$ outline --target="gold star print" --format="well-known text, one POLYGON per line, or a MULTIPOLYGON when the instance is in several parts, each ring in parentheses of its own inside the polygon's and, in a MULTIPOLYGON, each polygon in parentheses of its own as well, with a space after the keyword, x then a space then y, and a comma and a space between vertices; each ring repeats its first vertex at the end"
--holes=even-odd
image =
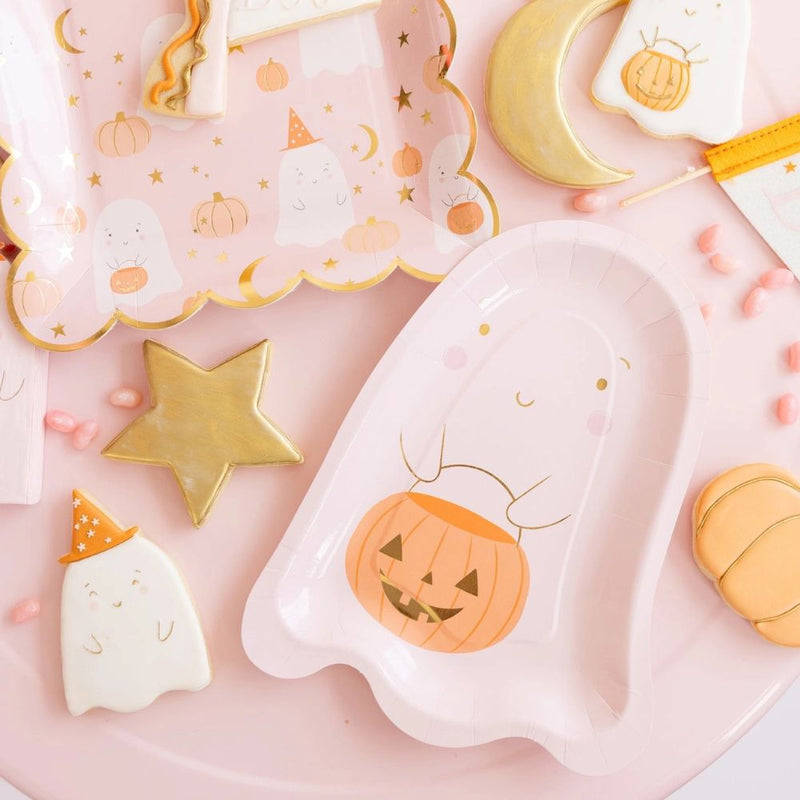
POLYGON ((797 166, 793 161, 792 163, 791 161, 784 165, 785 170, 787 174, 793 173, 797 170, 797 166))
POLYGON ((359 145, 354 143, 354 144, 351 145, 351 152, 359 152, 359 145))
POLYGON ((187 254, 188 258, 192 260, 196 259, 198 251, 195 249, 190 249, 187 254))
POLYGON ((353 187, 353 188, 354 195, 358 195, 363 193, 363 187, 358 184, 353 187))
POLYGON ((235 466, 289 465, 302 463, 303 456, 293 442, 258 408, 269 368, 270 343, 266 340, 211 369, 205 369, 164 346, 148 339, 143 346, 153 407, 119 434, 103 451, 103 455, 115 459, 170 467, 180 486, 192 520, 196 527, 202 526, 235 466))
POLYGON ((122 63, 124 60, 124 54, 119 52, 118 52, 114 54, 114 62, 117 63, 122 63))
POLYGON ((257 182, 261 190, 269 189, 269 181, 263 178, 257 182))
POLYGON ((420 115, 424 126, 433 124, 432 114, 433 113, 426 109, 422 115, 420 115))
POLYGON ((405 45, 409 45, 409 34, 404 31, 401 31, 401 34, 397 37, 400 43, 401 49, 405 45))
POLYGON ((216 258, 216 260, 220 263, 224 263, 228 261, 229 255, 227 252, 223 251, 219 253, 219 254, 216 258))
POLYGON ((90 188, 97 186, 100 187, 102 186, 101 181, 102 176, 93 171, 92 176, 86 177, 90 184, 90 188))
POLYGON ((220 146, 224 143, 222 138, 217 136, 212 139, 212 141, 215 147, 220 146))
POLYGON ((68 98, 68 103, 69 107, 76 107, 78 106, 79 96, 77 96, 70 94, 68 98))
POLYGON ((411 7, 410 13, 413 15, 415 15, 419 13, 419 10, 417 6, 416 5, 411 7))
POLYGON ((82 36, 86 36, 88 32, 86 28, 85 27, 81 27, 79 30, 79 35, 82 36))
POLYGON ((334 108, 332 104, 328 103, 324 106, 324 111, 329 114, 333 112, 334 108))
POLYGON ((414 188, 409 188, 405 183, 402 189, 397 192, 400 197, 400 205, 407 201, 414 202, 413 196, 414 188))
POLYGON ((406 92, 401 84, 399 95, 392 97, 398 104, 398 112, 402 111, 404 107, 411 109, 410 97, 412 96, 413 92, 406 92))
POLYGON ((228 47, 228 53, 230 54, 234 52, 238 52, 244 54, 244 50, 242 45, 234 45, 228 47))
POLYGON ((89 80, 87 79, 92 79, 93 77, 92 71, 87 69, 83 73, 83 75, 84 79, 89 80))
POLYGON ((49 329, 54 333, 54 338, 58 338, 60 336, 66 336, 64 324, 59 322, 53 327, 49 329))
POLYGON ((13 205, 20 205, 21 203, 21 199, 19 196, 15 196, 13 199, 13 205))
POLYGON ((193 165, 191 169, 193 174, 195 174, 199 173, 199 166, 197 165, 193 165))
POLYGON ((323 266, 326 271, 335 269, 339 261, 334 259, 335 258, 330 257, 327 261, 323 262, 323 266))
POLYGON ((160 171, 154 168, 154 170, 150 173, 148 173, 148 177, 150 177, 153 185, 157 183, 163 183, 163 172, 160 171))
POLYGON ((202 217, 200 220, 201 225, 207 225, 208 219, 207 221, 207 217, 202 217))

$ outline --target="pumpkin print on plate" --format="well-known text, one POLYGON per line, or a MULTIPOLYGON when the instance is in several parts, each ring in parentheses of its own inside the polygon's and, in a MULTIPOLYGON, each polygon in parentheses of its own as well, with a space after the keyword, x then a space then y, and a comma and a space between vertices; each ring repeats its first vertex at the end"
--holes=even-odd
POLYGON ((136 116, 127 117, 123 111, 116 112, 115 119, 101 123, 95 134, 95 145, 102 154, 113 158, 130 156, 141 152, 149 145, 151 136, 151 126, 144 118, 136 116))
POLYGON ((800 544, 800 483, 792 473, 772 465, 754 464, 735 468, 714 479, 700 494, 694 508, 694 554, 699 567, 716 585, 719 592, 732 609, 751 622, 759 633, 770 641, 785 646, 800 647, 800 544))
POLYGON ((56 283, 48 278, 39 277, 32 271, 27 273, 24 279, 15 281, 12 286, 12 298, 15 307, 20 316, 29 317, 38 317, 47 315, 57 307, 61 299, 61 293, 56 283))
POLYGON ((393 160, 393 170, 398 177, 411 177, 419 174, 422 169, 423 163, 422 155, 419 149, 407 143, 405 143, 403 148, 395 153, 393 160))
POLYGON ((369 217, 364 225, 356 225, 347 230, 343 238, 344 245, 350 252, 367 254, 380 252, 388 250, 395 246, 399 240, 401 235, 399 227, 393 222, 385 220, 379 220, 374 217, 369 217))
POLYGON ((211 200, 199 203, 192 212, 192 223, 195 230, 206 238, 222 238, 242 232, 248 223, 248 209, 243 201, 235 197, 225 197, 219 192, 214 192, 211 200))
POLYGON ((464 236, 469 235, 479 230, 483 224, 485 216, 481 207, 476 201, 466 201, 454 205, 449 211, 447 215, 447 222, 449 230, 458 235, 464 236))
POLYGON ((423 68, 423 81, 426 87, 433 93, 443 93, 446 89, 442 81, 445 77, 452 62, 452 54, 448 45, 441 45, 438 54, 433 55, 425 61, 423 68))
POLYGON ((289 83, 289 77, 287 69, 284 65, 269 58, 268 62, 261 65, 257 71, 256 77, 259 88, 265 92, 276 92, 285 89, 289 83))

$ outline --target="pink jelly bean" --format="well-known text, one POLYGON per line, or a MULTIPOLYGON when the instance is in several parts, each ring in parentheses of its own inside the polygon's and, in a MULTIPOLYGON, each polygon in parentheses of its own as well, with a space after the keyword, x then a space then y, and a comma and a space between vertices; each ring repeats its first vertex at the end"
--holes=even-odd
POLYGON ((85 450, 92 442, 96 437, 99 431, 99 426, 97 422, 93 420, 89 420, 80 424, 76 429, 73 434, 72 442, 74 447, 79 450, 85 450))
POLYGON ((743 307, 744 315, 749 318, 754 318, 759 316, 765 311, 768 300, 768 291, 762 287, 756 287, 750 292, 745 300, 743 307))
POLYGON ((715 304, 709 303, 701 306, 700 310, 706 322, 710 323, 716 311, 715 304))
POLYGON ((796 395, 792 394, 786 394, 779 399, 777 407, 777 416, 780 422, 785 425, 794 425, 800 417, 800 401, 796 395))
POLYGON ((607 194, 596 191, 588 191, 576 196, 573 202, 574 208, 578 211, 585 213, 595 213, 601 211, 606 208, 608 201, 607 194))
POLYGON ((112 392, 109 398, 110 404, 117 407, 130 408, 136 408, 142 403, 142 394, 136 389, 125 387, 120 387, 112 392))
POLYGON ((698 247, 701 252, 705 254, 711 254, 717 252, 721 238, 722 230, 722 225, 716 224, 703 231, 698 240, 698 247))
POLYGON ((800 340, 791 345, 788 352, 788 361, 790 369, 795 372, 800 372, 800 340))
POLYGON ((45 419, 45 424, 51 429, 63 433, 70 433, 74 431, 77 426, 77 422, 72 415, 66 412, 54 409, 47 412, 45 419))
POLYGON ((710 262, 711 265, 714 269, 723 274, 731 274, 739 270, 743 263, 738 259, 718 253, 711 257, 710 262))
POLYGON ((12 622, 16 624, 21 624, 30 620, 38 616, 40 612, 40 604, 38 600, 33 598, 29 598, 19 602, 13 606, 10 616, 12 622))
POLYGON ((786 288, 792 285, 795 280, 795 275, 788 269, 782 267, 767 271, 761 275, 759 280, 762 287, 771 290, 776 290, 786 288))

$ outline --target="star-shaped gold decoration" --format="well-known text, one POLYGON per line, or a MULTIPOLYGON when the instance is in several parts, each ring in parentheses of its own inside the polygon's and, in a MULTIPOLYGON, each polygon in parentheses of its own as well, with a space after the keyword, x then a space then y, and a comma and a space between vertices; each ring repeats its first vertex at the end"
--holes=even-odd
POLYGON ((163 183, 163 172, 160 171, 154 168, 154 170, 150 173, 148 173, 148 176, 151 180, 153 185, 157 183, 163 183))
POLYGON ((212 139, 212 141, 215 147, 220 146, 223 144, 223 140, 221 137, 217 136, 212 139))
POLYGON ((216 259, 219 263, 223 263, 227 262, 229 258, 229 254, 225 251, 221 251, 216 258, 216 259))
POLYGON ((409 188, 405 183, 400 191, 397 192, 400 197, 400 205, 407 201, 414 202, 413 196, 414 188, 409 188))
POLYGON ((411 7, 410 11, 411 15, 416 15, 420 12, 419 11, 418 7, 415 5, 411 7))
POLYGON ((49 329, 54 333, 54 338, 58 338, 60 336, 66 336, 64 324, 59 322, 53 327, 49 329))
POLYGON ((330 257, 327 261, 323 262, 323 266, 326 271, 335 269, 339 262, 332 257, 330 257))
POLYGON ((426 109, 422 115, 419 115, 423 121, 423 125, 433 125, 432 113, 430 110, 426 109))
POLYGON ((405 45, 409 45, 409 34, 404 31, 401 31, 401 34, 397 37, 400 43, 401 49, 405 45))
POLYGON ((97 186, 100 187, 102 186, 101 181, 102 176, 93 171, 92 176, 86 177, 90 184, 90 188, 97 186))
POLYGON ((360 184, 356 184, 353 188, 354 195, 358 195, 363 193, 363 188, 360 184))
POLYGON ((124 54, 120 52, 118 52, 114 54, 114 62, 117 63, 122 63, 124 60, 124 54))
POLYGON ((325 112, 329 114, 333 112, 334 108, 332 104, 328 103, 323 107, 325 112))
POLYGON ((16 206, 21 204, 21 197, 17 196, 16 195, 13 199, 13 205, 15 205, 16 206))
POLYGON ((143 345, 151 398, 151 408, 119 434, 103 451, 103 455, 115 459, 169 467, 177 479, 194 525, 202 526, 235 466, 300 464, 304 457, 290 439, 258 408, 269 368, 270 342, 264 341, 211 369, 205 369, 159 343, 149 340, 143 345))
POLYGON ((92 79, 93 77, 92 71, 87 69, 82 73, 84 78, 84 79, 89 80, 87 79, 92 79))
POLYGON ((245 52, 242 45, 238 45, 228 46, 228 53, 230 54, 234 52, 238 52, 242 54, 245 52))
POLYGON ((78 105, 79 97, 72 94, 70 94, 67 100, 69 107, 77 107, 78 105))
POLYGON ((401 84, 399 95, 392 97, 398 104, 398 112, 402 111, 404 107, 411 109, 410 97, 412 96, 413 92, 406 92, 401 84))
POLYGON ((355 143, 351 145, 351 152, 359 152, 360 147, 359 146, 357 143, 355 143))
POLYGON ((196 249, 190 249, 187 254, 188 258, 192 260, 196 259, 198 252, 196 249))
POLYGON ((88 32, 86 28, 85 27, 81 27, 79 30, 79 35, 82 36, 86 36, 88 32))
POLYGON ((191 169, 192 173, 195 174, 199 173, 199 166, 197 165, 193 165, 191 169))
POLYGON ((797 168, 797 164, 791 161, 784 165, 786 173, 788 174, 796 172, 797 168))
POLYGON ((258 184, 261 190, 269 189, 269 181, 263 178, 258 181, 258 184))

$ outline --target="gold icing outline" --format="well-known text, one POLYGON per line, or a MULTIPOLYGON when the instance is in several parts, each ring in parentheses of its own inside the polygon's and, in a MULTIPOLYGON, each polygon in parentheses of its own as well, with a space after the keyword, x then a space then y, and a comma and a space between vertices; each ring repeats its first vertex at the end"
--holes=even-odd
MULTIPOLYGON (((269 256, 261 255, 244 268, 239 278, 239 290, 246 299, 242 301, 226 298, 211 290, 201 293, 203 299, 178 316, 159 322, 144 322, 136 320, 117 309, 101 327, 87 338, 73 343, 61 344, 36 338, 21 322, 12 298, 12 286, 29 252, 27 245, 9 225, 1 200, 3 187, 8 170, 22 154, 0 135, 0 147, 9 155, 0 169, 0 226, 20 252, 10 265, 6 279, 6 304, 11 322, 24 338, 34 345, 51 352, 72 352, 86 348, 101 340, 120 322, 133 329, 152 331, 168 329, 194 316, 210 301, 223 307, 249 309, 263 307, 283 298, 303 282, 336 293, 349 293, 371 288, 381 283, 398 269, 416 279, 431 283, 441 283, 448 275, 427 272, 410 264, 400 257, 395 257, 380 273, 365 281, 348 285, 330 282, 301 270, 287 282, 283 288, 267 296, 260 295, 253 286, 252 280, 256 269, 269 256)), ((468 120, 470 141, 465 158, 459 173, 477 186, 485 197, 493 217, 492 239, 500 233, 501 221, 496 199, 484 182, 468 169, 476 152, 478 137, 477 117, 474 107, 461 89, 445 77, 440 79, 444 87, 460 101, 468 120)), ((446 0, 434 0, 448 23, 450 39, 450 50, 455 60, 458 38, 455 18, 446 0)))

